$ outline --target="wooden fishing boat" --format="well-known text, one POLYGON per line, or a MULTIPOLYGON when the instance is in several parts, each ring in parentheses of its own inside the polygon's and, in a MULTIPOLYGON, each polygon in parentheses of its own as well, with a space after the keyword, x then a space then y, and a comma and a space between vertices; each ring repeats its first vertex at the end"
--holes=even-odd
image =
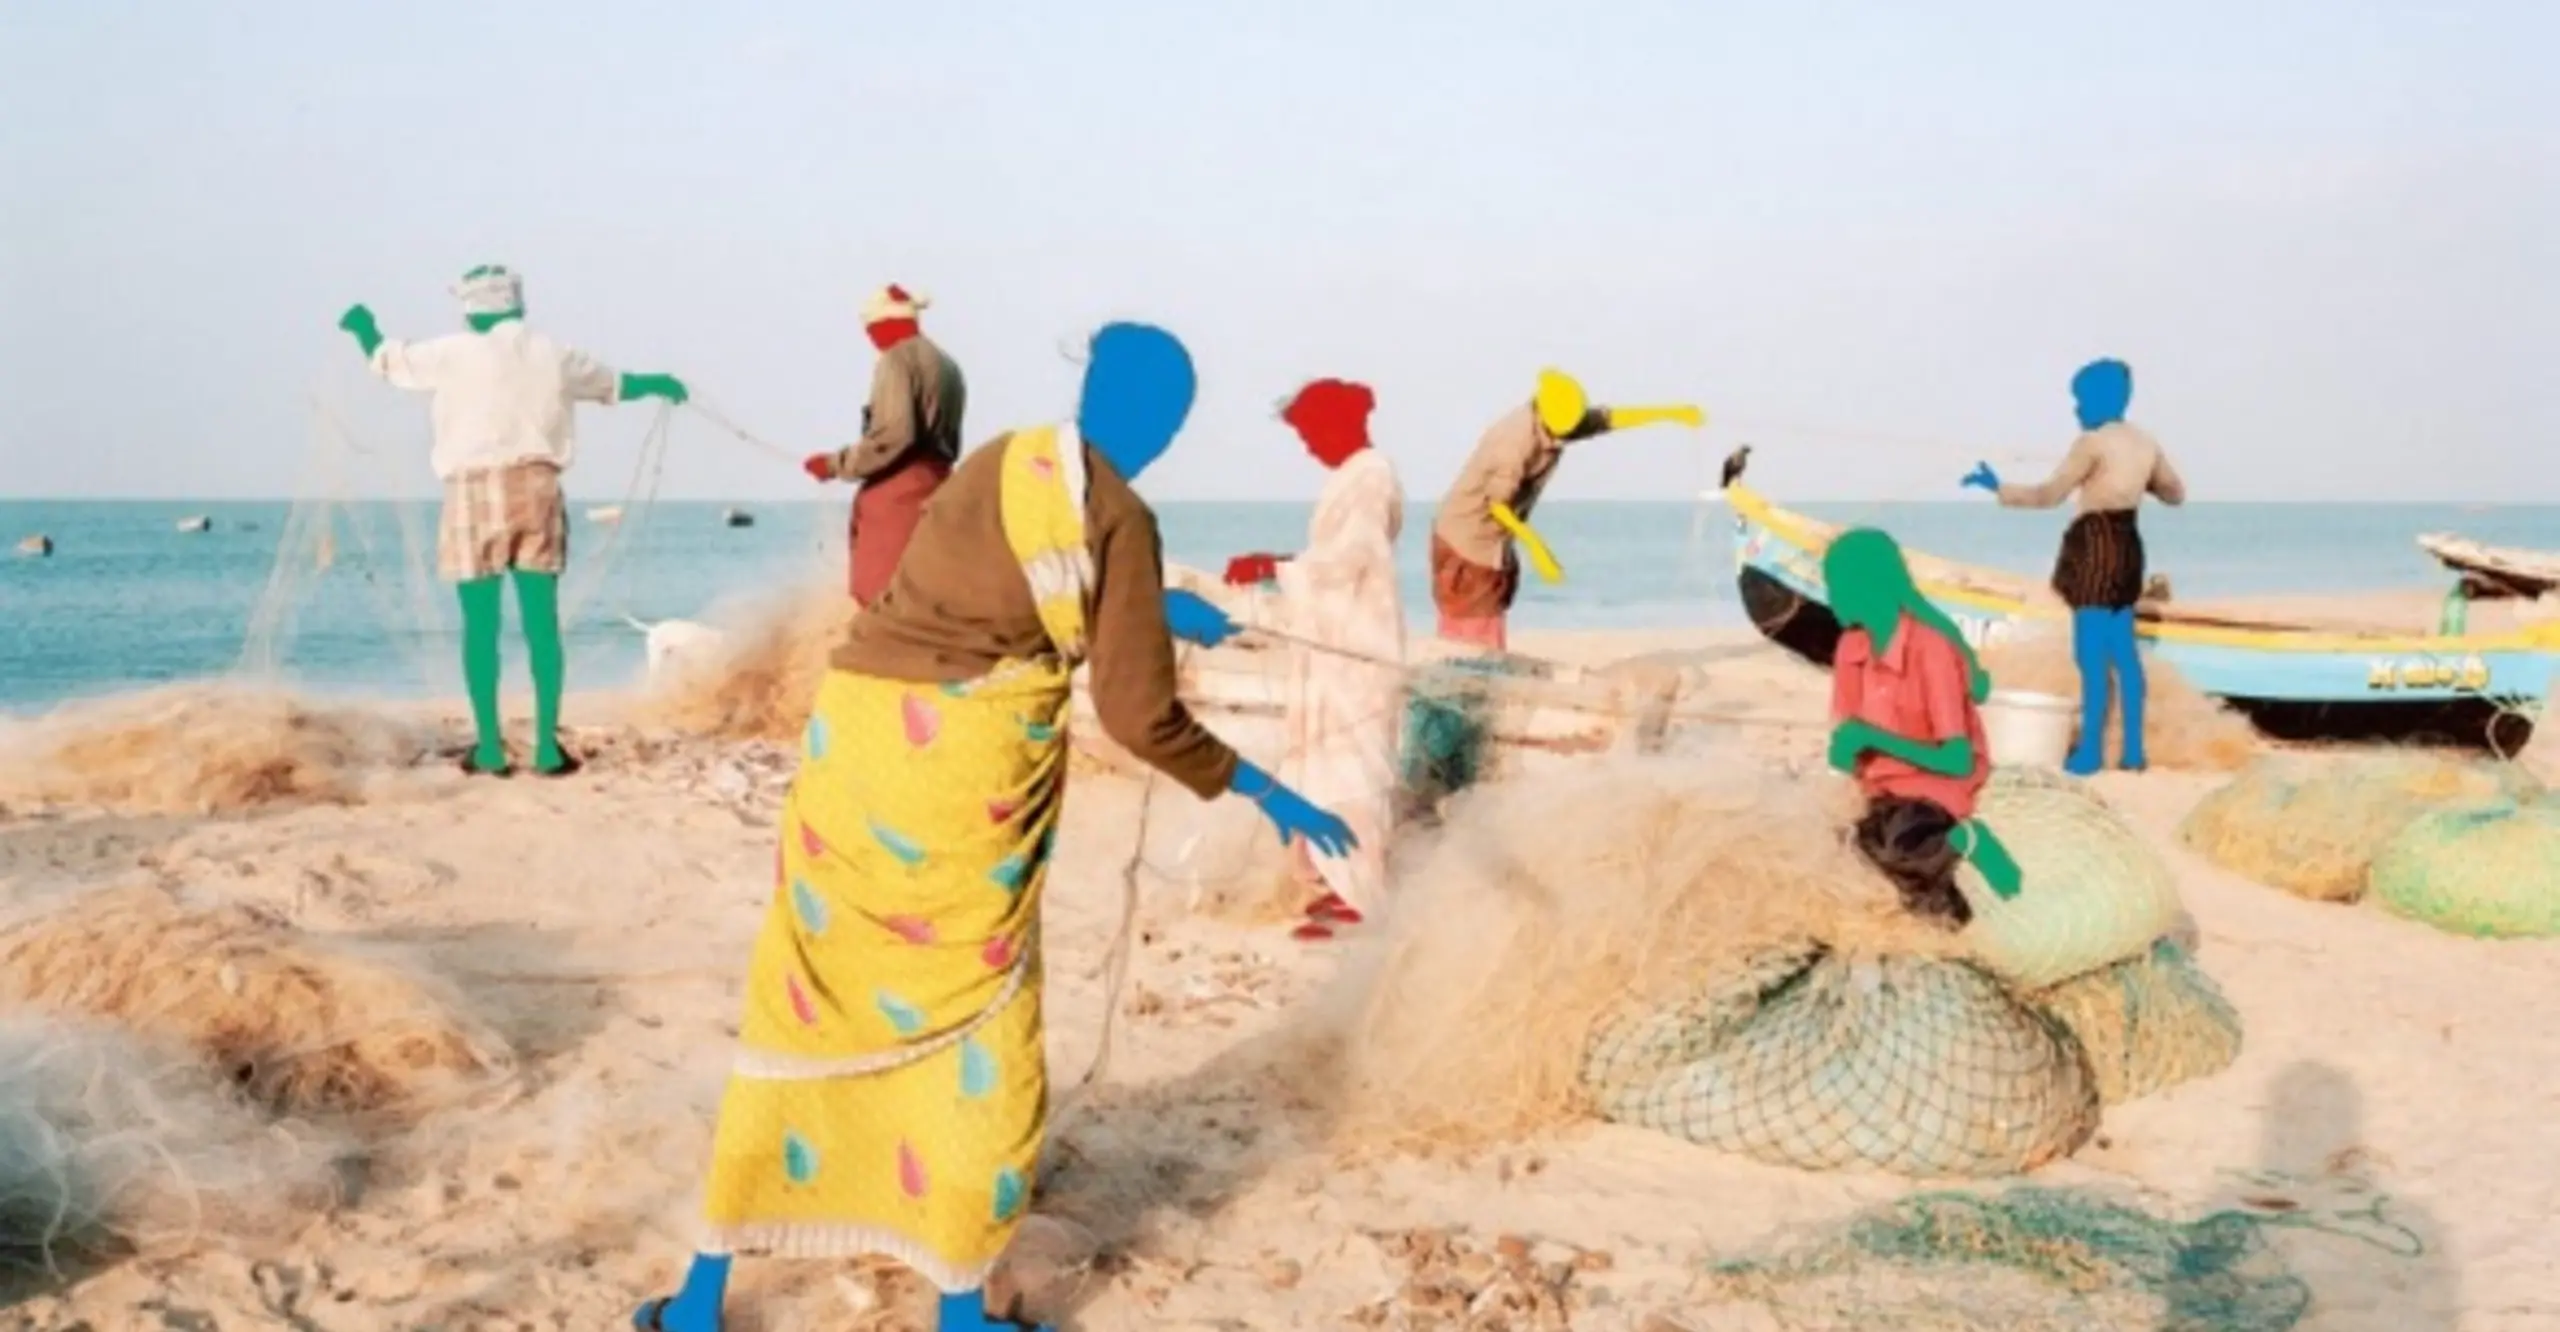
POLYGON ((43 558, 54 554, 55 544, 49 536, 42 534, 34 534, 23 538, 15 547, 16 553, 23 557, 43 558))
MULTIPOLYGON (((2372 627, 2305 623, 2148 601, 2137 610, 2137 634, 2145 649, 2203 692, 2227 702, 2270 737, 2292 740, 2384 741, 2487 748, 2513 755, 2528 741, 2560 662, 2560 626, 2537 626, 2492 633, 2443 636, 2372 627)), ((1828 666, 1839 635, 1821 576, 1821 554, 1839 528, 1777 506, 1744 484, 1740 455, 1726 464, 1724 497, 1732 514, 1739 590, 1745 609, 1762 634, 1812 663, 1828 666)), ((1919 586, 1977 647, 2000 643, 2041 620, 2059 630, 2067 611, 2034 581, 1906 551, 1919 586)))
POLYGON ((2560 554, 2483 544, 2455 534, 2433 533, 2418 537, 2420 547, 2458 575, 2465 595, 2476 600, 2520 599, 2534 600, 2560 587, 2560 554))

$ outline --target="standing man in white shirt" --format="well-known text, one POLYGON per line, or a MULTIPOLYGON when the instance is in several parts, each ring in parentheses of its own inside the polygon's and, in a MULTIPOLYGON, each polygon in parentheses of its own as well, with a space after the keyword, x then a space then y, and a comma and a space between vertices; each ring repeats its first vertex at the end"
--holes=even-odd
POLYGON ((360 303, 346 311, 338 325, 354 337, 375 372, 396 387, 431 394, 432 468, 444 487, 438 546, 438 572, 457 585, 464 615, 463 666, 477 733, 476 747, 462 762, 466 773, 510 776, 498 705, 504 582, 511 574, 517 590, 535 688, 534 772, 557 777, 577 770, 580 762, 560 747, 557 730, 565 667, 556 585, 568 558, 568 525, 559 476, 575 456, 574 407, 580 401, 608 404, 647 396, 685 402, 688 390, 671 375, 617 373, 525 326, 521 279, 500 265, 471 269, 454 289, 470 332, 417 342, 383 338, 369 309, 360 303))

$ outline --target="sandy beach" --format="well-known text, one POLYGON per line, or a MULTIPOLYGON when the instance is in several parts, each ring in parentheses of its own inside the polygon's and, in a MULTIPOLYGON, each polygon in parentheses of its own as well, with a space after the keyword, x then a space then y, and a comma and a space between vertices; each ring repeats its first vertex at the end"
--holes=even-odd
MULTIPOLYGON (((200 1236, 190 1247, 22 1283, 0 1306, 11 1328, 610 1329, 675 1278, 690 1247, 695 1190, 736 1022, 746 949, 764 910, 788 746, 682 740, 611 722, 616 699, 582 698, 571 711, 592 766, 566 781, 469 781, 437 768, 399 774, 356 803, 289 804, 221 817, 17 806, 0 823, 0 903, 107 884, 159 884, 199 903, 249 903, 303 932, 385 948, 444 981, 517 1052, 511 1082, 371 1144, 366 1172, 338 1206, 277 1237, 200 1236)), ((1101 1250, 1057 1314, 1071 1328, 1532 1327, 1528 1321, 1429 1321, 1407 1257, 1453 1231, 1457 1266, 1489 1270, 1526 1249, 1525 1270, 1572 1287, 1576 1329, 1779 1328, 1768 1311, 1702 1293, 1704 1269, 1929 1185, 1868 1173, 1819 1174, 1760 1165, 1645 1131, 1596 1123, 1468 1153, 1343 1155, 1323 1138, 1320 1101, 1290 1038, 1360 944, 1299 945, 1280 926, 1201 908, 1205 859, 1237 845, 1235 815, 1159 794, 1138 837, 1142 784, 1097 764, 1078 775, 1046 908, 1052 1080, 1063 1092, 1038 1211, 1089 1231, 1101 1250), (1102 1033, 1106 958, 1133 855, 1142 897, 1131 972, 1103 1078, 1074 1092, 1102 1033)), ((2560 1207, 2560 1034, 2535 1018, 2560 972, 2560 944, 2451 938, 2379 911, 2303 902, 2211 867, 2176 844, 2176 823, 2225 773, 2106 774, 2094 784, 2168 859, 2195 927, 2197 960, 2243 1016, 2246 1045, 2228 1071, 2107 1112, 2097 1139, 2035 1180, 2107 1189, 2183 1218, 2275 1194, 2304 1216, 2382 1207, 2419 1245, 2397 1254, 2351 1224, 2267 1232, 2313 1296, 2304 1329, 2410 1332, 2560 1328, 2560 1247, 2548 1220, 2560 1207)), ((1523 651, 1590 663, 1651 651, 1717 649, 1691 702, 1799 723, 1736 728, 1769 758, 1819 761, 1827 677, 1740 633, 1531 637, 1523 651)), ((883 1268, 742 1262, 729 1326, 746 1329, 922 1327, 918 1285, 883 1268)), ((1501 1042, 1503 1030, 1451 1030, 1451 1042, 1501 1042)))

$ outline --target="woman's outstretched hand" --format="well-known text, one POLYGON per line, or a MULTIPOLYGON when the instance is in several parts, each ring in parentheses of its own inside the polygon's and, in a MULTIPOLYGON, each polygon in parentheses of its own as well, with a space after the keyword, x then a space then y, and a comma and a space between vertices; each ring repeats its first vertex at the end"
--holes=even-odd
POLYGON ((1296 837, 1304 837, 1313 850, 1329 857, 1340 857, 1357 846, 1356 838, 1342 819, 1317 807, 1257 767, 1240 759, 1229 790, 1252 800, 1276 828, 1285 847, 1296 837))
POLYGON ((1163 606, 1169 631, 1176 639, 1214 649, 1237 633, 1239 629, 1226 614, 1197 594, 1183 589, 1172 589, 1164 594, 1163 606))

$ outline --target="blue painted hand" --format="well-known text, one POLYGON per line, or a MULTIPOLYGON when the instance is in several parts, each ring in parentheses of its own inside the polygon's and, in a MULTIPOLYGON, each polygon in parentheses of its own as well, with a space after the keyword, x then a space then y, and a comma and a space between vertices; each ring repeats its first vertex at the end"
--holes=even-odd
POLYGON ((1996 493, 2000 487, 2001 481, 1988 462, 1978 462, 1976 468, 1961 480, 1960 487, 1975 488, 1996 493))
POLYGON ((1163 603, 1168 629, 1176 639, 1214 649, 1237 633, 1239 629, 1227 615, 1198 595, 1186 590, 1175 589, 1165 592, 1163 603))
POLYGON ((1319 853, 1337 858, 1357 846, 1357 841, 1343 820, 1329 812, 1319 809, 1254 765, 1239 759, 1229 790, 1253 801, 1277 829, 1285 846, 1300 835, 1319 853))

